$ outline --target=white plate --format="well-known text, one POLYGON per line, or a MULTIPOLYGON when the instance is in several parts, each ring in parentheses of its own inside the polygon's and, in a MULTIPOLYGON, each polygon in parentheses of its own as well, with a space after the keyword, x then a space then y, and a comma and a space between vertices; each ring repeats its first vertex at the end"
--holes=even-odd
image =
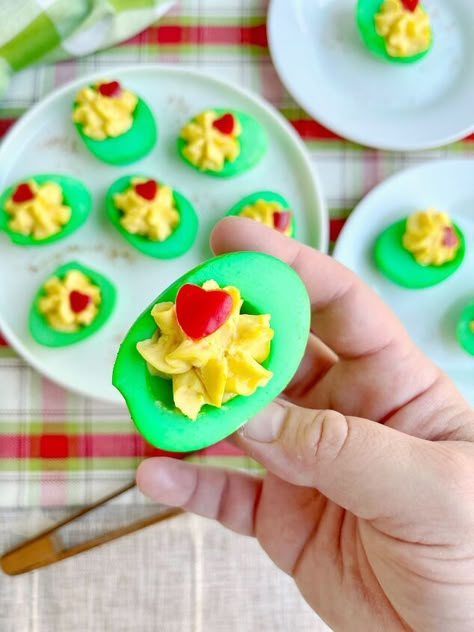
POLYGON ((391 150, 416 150, 439 146, 461 138, 474 130, 474 13, 472 0, 425 0, 424 4, 432 19, 434 38, 432 50, 419 63, 401 65, 377 59, 362 44, 354 21, 356 0, 272 0, 269 12, 269 41, 272 58, 282 81, 295 99, 311 116, 336 133, 361 144, 391 150))
POLYGON ((319 185, 306 155, 303 144, 289 125, 275 110, 253 95, 200 72, 163 66, 139 66, 118 69, 107 74, 116 78, 143 97, 155 113, 159 128, 159 141, 149 157, 127 167, 117 168, 98 162, 82 145, 70 120, 73 97, 81 86, 103 77, 104 73, 82 78, 56 91, 36 106, 16 124, 3 143, 0 152, 0 189, 32 173, 53 172, 75 175, 87 184, 93 193, 94 203, 90 218, 84 226, 68 238, 51 245, 32 247, 14 246, 4 234, 0 234, 0 328, 10 343, 30 364, 53 380, 77 392, 114 403, 122 402, 121 397, 111 384, 111 372, 118 346, 131 324, 148 303, 178 277, 211 255, 208 243, 210 230, 232 205, 245 195, 261 189, 273 189, 285 196, 294 209, 299 239, 323 250, 328 248, 328 223, 319 185), (169 261, 161 261, 144 256, 130 246, 107 220, 104 212, 103 201, 106 190, 115 179, 124 174, 140 172, 149 174, 179 190, 192 201, 201 220, 195 246, 182 257, 169 261), (42 281, 60 264, 70 260, 77 260, 98 270, 114 282, 118 291, 118 304, 112 317, 98 333, 76 345, 55 349, 41 346, 32 339, 27 328, 27 315, 33 294, 42 281), (196 112, 213 106, 232 107, 247 112, 260 121, 269 136, 268 152, 259 165, 244 175, 224 180, 200 174, 185 164, 177 154, 176 139, 183 124, 196 112))
POLYGON ((334 256, 364 279, 394 311, 403 322, 414 340, 441 368, 451 376, 470 403, 474 405, 474 358, 465 352, 457 342, 455 334, 457 320, 464 305, 474 298, 474 161, 462 160, 453 160, 425 164, 402 172, 390 178, 373 190, 356 208, 351 215, 337 241, 334 256), (443 282, 433 287, 420 290, 409 290, 393 284, 380 273, 373 262, 372 255, 373 244, 378 234, 391 223, 413 212, 430 206, 449 212, 454 221, 461 227, 466 238, 466 254, 465 259, 458 271, 443 282))

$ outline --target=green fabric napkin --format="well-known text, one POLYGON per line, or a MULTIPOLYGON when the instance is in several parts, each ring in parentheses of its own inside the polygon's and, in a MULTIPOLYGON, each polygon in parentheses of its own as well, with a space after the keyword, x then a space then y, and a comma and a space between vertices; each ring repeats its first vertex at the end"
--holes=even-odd
POLYGON ((11 74, 37 61, 47 62, 89 54, 103 48, 111 46, 134 35, 144 29, 170 9, 174 2, 169 0, 0 0, 0 95, 5 91, 11 74))

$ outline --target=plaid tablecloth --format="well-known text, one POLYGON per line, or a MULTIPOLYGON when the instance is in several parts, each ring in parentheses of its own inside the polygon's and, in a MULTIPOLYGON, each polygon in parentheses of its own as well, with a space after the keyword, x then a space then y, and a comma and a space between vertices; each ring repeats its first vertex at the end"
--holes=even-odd
MULTIPOLYGON (((266 30, 267 0, 182 0, 164 20, 119 46, 86 58, 29 69, 14 77, 6 97, 0 103, 0 133, 4 133, 30 106, 62 83, 98 69, 114 74, 111 69, 118 64, 164 62, 200 68, 253 90, 275 105, 292 124, 304 140, 314 166, 321 178, 331 215, 330 240, 335 240, 349 212, 369 190, 387 176, 407 166, 424 160, 463 155, 474 156, 474 137, 438 150, 412 154, 386 153, 361 147, 339 138, 306 115, 289 96, 276 75, 268 50, 266 30)), ((137 464, 143 457, 155 453, 135 431, 126 411, 112 407, 68 393, 32 370, 4 343, 0 348, 0 506, 62 505, 87 502, 131 479, 137 464)), ((250 464, 224 443, 205 451, 200 458, 212 462, 225 462, 244 466, 250 464)))

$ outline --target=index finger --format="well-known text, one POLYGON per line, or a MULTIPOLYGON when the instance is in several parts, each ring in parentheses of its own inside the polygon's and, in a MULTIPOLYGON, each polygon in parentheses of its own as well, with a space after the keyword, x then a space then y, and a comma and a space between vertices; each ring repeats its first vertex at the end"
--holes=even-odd
POLYGON ((409 342, 408 336, 402 324, 380 298, 355 274, 329 256, 286 236, 251 219, 236 217, 229 217, 220 221, 213 230, 210 240, 213 251, 217 254, 235 251, 257 251, 266 253, 282 260, 291 266, 302 279, 307 289, 312 305, 312 327, 318 337, 340 357, 347 358, 355 358, 374 353, 386 347, 395 340, 409 342))

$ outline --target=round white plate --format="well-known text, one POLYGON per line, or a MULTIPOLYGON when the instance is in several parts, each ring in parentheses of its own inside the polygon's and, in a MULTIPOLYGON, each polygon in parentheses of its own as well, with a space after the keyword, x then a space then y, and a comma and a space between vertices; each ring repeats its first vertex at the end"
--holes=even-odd
POLYGON ((355 24, 355 0, 272 0, 269 12, 269 44, 274 63, 281 79, 294 98, 311 116, 336 133, 361 144, 389 150, 418 150, 434 147, 460 139, 474 130, 474 13, 472 0, 424 0, 424 4, 431 17, 435 41, 431 50, 420 62, 407 65, 391 63, 374 57, 363 45, 355 24))
POLYGON ((145 99, 153 110, 159 126, 159 140, 151 154, 137 163, 118 168, 99 162, 82 145, 70 120, 74 95, 81 86, 103 77, 105 73, 84 77, 56 91, 37 105, 16 124, 2 144, 0 152, 0 190, 26 176, 46 172, 66 173, 78 177, 91 189, 94 200, 91 216, 84 226, 71 236, 54 244, 34 247, 13 246, 6 235, 0 233, 0 328, 10 343, 30 364, 53 380, 77 392, 114 403, 122 402, 121 397, 111 384, 111 373, 118 346, 128 329, 142 310, 175 279, 211 255, 207 239, 213 226, 235 202, 253 191, 268 189, 281 193, 290 203, 294 211, 300 240, 326 251, 328 242, 328 222, 320 187, 306 155, 303 144, 289 125, 275 110, 253 95, 200 72, 163 66, 138 66, 118 69, 106 75, 118 79, 145 99), (130 246, 106 218, 103 203, 105 192, 113 181, 124 174, 139 172, 151 175, 181 192, 192 201, 201 222, 194 247, 182 257, 169 261, 162 261, 144 256, 130 246), (27 315, 35 290, 57 266, 70 260, 77 260, 101 272, 115 284, 118 291, 117 306, 111 318, 99 332, 76 345, 55 349, 40 346, 31 338, 27 326, 27 315), (243 175, 226 180, 200 174, 185 164, 177 154, 176 140, 183 124, 198 111, 211 107, 231 107, 245 111, 260 121, 270 138, 267 154, 258 166, 243 175))
POLYGON ((402 172, 390 178, 376 188, 358 205, 349 218, 337 241, 334 256, 364 279, 394 311, 403 322, 414 340, 441 368, 451 376, 470 403, 474 405, 474 358, 465 352, 457 342, 455 333, 457 320, 465 304, 474 299, 474 161, 462 160, 453 160, 425 164, 402 172), (392 283, 380 273, 373 262, 372 253, 374 243, 378 234, 391 223, 419 209, 431 207, 450 212, 452 219, 461 227, 466 238, 466 255, 463 263, 456 273, 443 282, 433 287, 420 290, 409 290, 392 283))

